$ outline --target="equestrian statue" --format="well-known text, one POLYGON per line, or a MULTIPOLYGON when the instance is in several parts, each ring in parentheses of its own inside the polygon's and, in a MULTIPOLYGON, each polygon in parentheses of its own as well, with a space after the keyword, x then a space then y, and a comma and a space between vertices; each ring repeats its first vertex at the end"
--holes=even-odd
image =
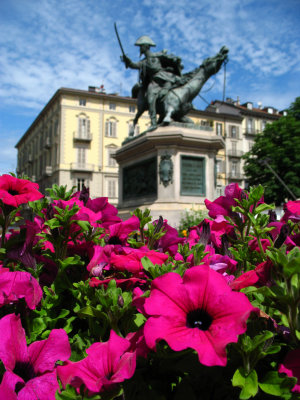
POLYGON ((152 39, 147 36, 142 36, 136 41, 135 45, 140 47, 140 55, 145 57, 139 61, 134 62, 125 54, 115 24, 115 29, 122 53, 121 59, 125 64, 126 68, 137 69, 139 72, 139 81, 132 89, 132 97, 137 99, 137 112, 134 119, 132 129, 128 136, 133 136, 135 127, 140 116, 148 109, 151 122, 151 126, 148 130, 154 130, 159 125, 170 125, 173 121, 184 123, 194 123, 191 119, 187 117, 188 112, 193 108, 192 101, 199 93, 206 81, 220 70, 222 64, 227 62, 229 51, 224 45, 215 56, 205 59, 201 65, 190 72, 182 74, 183 66, 180 58, 172 54, 168 54, 166 50, 159 52, 151 52, 150 48, 156 46, 152 39), (159 117, 157 121, 157 114, 159 117))

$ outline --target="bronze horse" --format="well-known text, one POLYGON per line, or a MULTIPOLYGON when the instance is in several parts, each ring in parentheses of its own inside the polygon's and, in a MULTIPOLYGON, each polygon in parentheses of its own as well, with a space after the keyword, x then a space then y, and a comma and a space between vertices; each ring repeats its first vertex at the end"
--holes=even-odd
MULTIPOLYGON (((185 115, 192 109, 192 101, 199 93, 201 89, 208 79, 219 71, 223 63, 227 61, 229 51, 224 45, 215 56, 205 59, 199 67, 192 71, 182 75, 183 85, 169 89, 162 88, 156 100, 156 107, 158 115, 159 115, 158 124, 167 125, 174 121, 187 123, 187 122, 191 123, 193 121, 185 115)), ((135 86, 133 89, 133 97, 137 97, 137 105, 138 109, 133 122, 133 129, 130 136, 133 136, 134 128, 137 123, 139 118, 148 108, 145 92, 141 87, 137 90, 135 86)), ((155 127, 152 127, 148 130, 155 129, 155 127)))

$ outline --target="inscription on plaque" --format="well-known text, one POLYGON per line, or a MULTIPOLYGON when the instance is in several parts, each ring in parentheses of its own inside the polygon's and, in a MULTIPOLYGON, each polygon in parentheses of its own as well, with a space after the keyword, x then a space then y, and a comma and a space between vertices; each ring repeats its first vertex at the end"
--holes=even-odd
POLYGON ((157 196, 157 161, 156 157, 149 159, 124 168, 123 171, 123 199, 125 200, 137 198, 147 196, 157 196))
POLYGON ((201 157, 185 156, 181 156, 181 195, 194 196, 205 196, 205 159, 201 157))

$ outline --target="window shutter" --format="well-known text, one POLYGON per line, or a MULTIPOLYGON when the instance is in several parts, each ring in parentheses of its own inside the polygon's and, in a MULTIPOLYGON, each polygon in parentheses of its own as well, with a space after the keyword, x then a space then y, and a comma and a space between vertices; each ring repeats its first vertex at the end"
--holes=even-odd
POLYGON ((113 122, 112 125, 112 137, 116 137, 116 122, 113 122))
POLYGON ((91 134, 90 133, 90 121, 91 120, 87 119, 87 135, 91 134))
POLYGON ((105 136, 108 136, 109 123, 110 122, 106 121, 105 126, 105 136))
POLYGON ((82 121, 80 117, 78 120, 78 136, 81 137, 82 125, 82 121))
POLYGON ((239 139, 239 126, 236 126, 236 138, 239 139))

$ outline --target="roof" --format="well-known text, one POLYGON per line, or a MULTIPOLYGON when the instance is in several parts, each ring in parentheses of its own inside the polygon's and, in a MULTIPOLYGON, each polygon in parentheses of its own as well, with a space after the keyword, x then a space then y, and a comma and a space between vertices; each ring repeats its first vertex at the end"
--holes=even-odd
POLYGON ((90 97, 91 98, 101 98, 107 100, 112 100, 116 101, 116 99, 119 101, 129 103, 136 104, 136 99, 129 97, 120 96, 116 94, 109 94, 96 92, 85 90, 66 88, 59 88, 55 93, 41 111, 26 131, 20 139, 15 146, 16 149, 26 138, 35 126, 39 125, 38 124, 51 108, 59 98, 63 95, 74 95, 83 96, 86 98, 90 97))
MULTIPOLYGON (((212 102, 212 105, 219 105, 220 110, 225 109, 229 110, 231 107, 232 113, 237 113, 241 115, 245 114, 261 118, 264 118, 276 120, 280 118, 283 115, 276 113, 272 113, 274 114, 269 113, 266 109, 267 107, 263 109, 259 108, 252 107, 252 109, 250 109, 246 106, 246 102, 245 105, 236 104, 236 102, 227 102, 229 101, 224 102, 222 101, 216 100, 212 102)), ((271 108, 275 110, 274 107, 269 107, 271 108)), ((208 108, 211 107, 210 105, 208 108)))

